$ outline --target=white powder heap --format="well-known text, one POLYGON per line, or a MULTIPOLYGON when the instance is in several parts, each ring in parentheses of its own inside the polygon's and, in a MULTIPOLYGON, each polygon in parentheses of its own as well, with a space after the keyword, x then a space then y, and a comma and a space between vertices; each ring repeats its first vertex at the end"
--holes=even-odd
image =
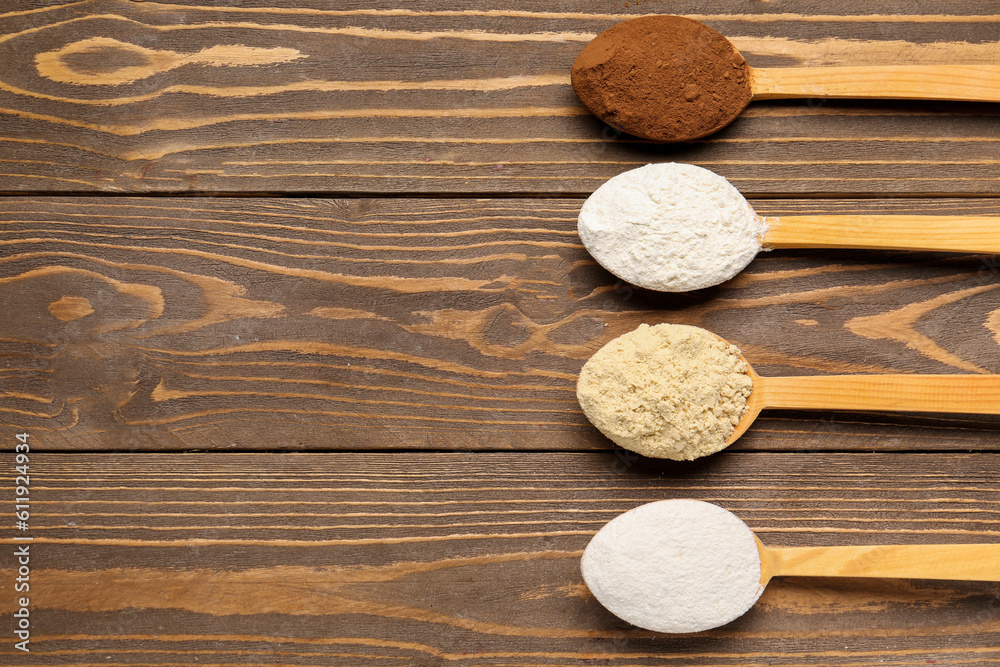
POLYGON ((752 607, 762 592, 760 558, 753 532, 735 515, 713 504, 694 500, 666 500, 643 505, 613 519, 596 534, 584 552, 581 564, 582 574, 589 588, 601 604, 623 620, 651 631, 669 633, 697 632, 721 626, 739 617, 752 607))
POLYGON ((724 178, 706 169, 688 164, 667 163, 648 165, 619 174, 600 186, 584 203, 578 218, 579 236, 590 253, 603 267, 623 280, 648 289, 670 292, 690 291, 716 285, 732 278, 750 263, 761 248, 761 240, 768 226, 741 194, 724 178))
POLYGON ((618 445, 646 456, 679 460, 691 460, 723 450, 745 410, 753 382, 738 349, 699 327, 671 324, 643 325, 610 341, 590 358, 581 370, 577 385, 577 397, 586 416, 601 432, 618 445))

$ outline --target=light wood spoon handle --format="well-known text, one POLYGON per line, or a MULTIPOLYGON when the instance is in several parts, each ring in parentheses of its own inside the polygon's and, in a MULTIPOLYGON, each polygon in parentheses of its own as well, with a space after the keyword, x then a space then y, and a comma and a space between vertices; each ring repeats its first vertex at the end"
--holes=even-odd
POLYGON ((769 68, 752 68, 751 87, 754 100, 813 97, 841 98, 950 100, 1000 102, 1000 65, 908 65, 904 66, 857 66, 835 67, 769 68))
POLYGON ((878 375, 755 377, 751 396, 758 409, 775 408, 817 410, 899 411, 906 412, 946 412, 972 414, 1000 414, 1000 375, 878 375))
POLYGON ((806 547, 775 548, 758 545, 762 563, 762 581, 766 583, 773 576, 862 577, 885 578, 913 578, 979 581, 1000 581, 1000 543, 994 544, 923 545, 806 547))
POLYGON ((1000 253, 1000 216, 932 216, 910 215, 802 215, 766 219, 771 226, 762 239, 763 247, 778 248, 851 248, 955 252, 1000 253))

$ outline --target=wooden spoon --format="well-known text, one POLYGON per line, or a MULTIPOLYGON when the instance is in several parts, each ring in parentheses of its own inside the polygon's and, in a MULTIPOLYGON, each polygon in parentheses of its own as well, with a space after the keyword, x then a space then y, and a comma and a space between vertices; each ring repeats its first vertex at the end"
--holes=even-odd
POLYGON ((775 576, 846 577, 879 578, 905 578, 974 581, 1000 581, 1000 544, 948 544, 802 547, 768 547, 756 539, 761 562, 761 582, 764 586, 775 576))
POLYGON ((600 603, 625 621, 656 632, 699 632, 733 621, 751 608, 774 576, 784 576, 934 579, 972 581, 1000 581, 1000 544, 955 544, 805 547, 766 547, 737 516, 712 503, 677 498, 642 505, 613 519, 594 536, 581 558, 581 569, 586 583, 600 603))
POLYGON ((801 248, 828 249, 856 249, 991 253, 1000 253, 1000 216, 872 215, 853 215, 828 214, 824 215, 798 215, 765 218, 769 227, 760 241, 765 249, 796 249, 801 248))
POLYGON ((760 377, 747 362, 748 373, 753 383, 746 410, 725 445, 730 445, 745 432, 764 408, 836 411, 875 411, 986 414, 1000 414, 1000 375, 964 374, 914 374, 760 377))
POLYGON ((697 326, 663 323, 651 327, 645 323, 605 344, 581 369, 576 394, 586 417, 613 442, 644 456, 682 460, 701 458, 723 450, 744 434, 763 409, 830 410, 984 414, 1000 414, 1000 374, 905 374, 760 377, 746 358, 723 338, 697 326))
POLYGON ((751 68, 728 39, 706 25, 680 16, 644 16, 620 23, 597 35, 581 53, 573 67, 573 86, 584 105, 611 126, 635 136, 658 141, 679 141, 695 139, 717 131, 734 120, 751 100, 794 98, 844 98, 1000 101, 1000 65, 904 65, 778 68, 751 68), (706 66, 707 62, 721 63, 726 66, 706 66))
POLYGON ((837 214, 761 217, 725 177, 693 164, 659 163, 628 170, 608 180, 589 196, 581 208, 578 219, 578 233, 587 250, 606 269, 628 283, 658 291, 681 292, 709 287, 730 280, 748 265, 761 250, 799 248, 896 250, 989 253, 1000 253, 1000 216, 869 215, 837 214), (707 189, 714 193, 710 199, 704 195, 707 189))

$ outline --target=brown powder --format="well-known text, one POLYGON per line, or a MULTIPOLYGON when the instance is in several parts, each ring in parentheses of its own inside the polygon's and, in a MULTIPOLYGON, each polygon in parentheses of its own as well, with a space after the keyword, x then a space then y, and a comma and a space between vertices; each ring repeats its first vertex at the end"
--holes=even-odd
POLYGON ((702 137, 720 129, 735 119, 751 100, 750 68, 740 54, 726 38, 705 24, 679 16, 646 16, 622 22, 601 33, 584 48, 572 67, 572 84, 581 101, 597 116, 611 126, 635 136, 660 141, 680 141, 702 137))

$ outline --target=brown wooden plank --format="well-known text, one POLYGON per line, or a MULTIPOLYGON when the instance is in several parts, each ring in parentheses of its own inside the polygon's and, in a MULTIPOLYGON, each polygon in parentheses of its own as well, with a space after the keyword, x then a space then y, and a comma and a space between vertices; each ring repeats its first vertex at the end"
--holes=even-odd
MULTIPOLYGON (((31 458, 32 491, 31 556, 31 655, 17 654, 8 638, 0 646, 4 664, 235 665, 400 665, 404 664, 505 665, 915 665, 920 664, 989 665, 998 659, 1000 584, 812 578, 774 581, 751 613, 723 628, 694 636, 657 636, 628 626, 605 612, 587 592, 578 571, 578 556, 594 531, 617 514, 647 501, 686 496, 716 502, 739 514, 766 542, 774 545, 991 542, 999 540, 998 455, 725 454, 700 464, 625 463, 610 454, 171 454, 95 455, 39 454, 31 458)), ((5 529, 0 561, 6 573, 13 570, 11 529, 5 529)), ((13 614, 13 596, 0 596, 2 613, 13 614)))
MULTIPOLYGON (((587 193, 614 174, 649 161, 675 160, 698 163, 721 172, 747 193, 996 193, 997 104, 796 101, 755 103, 737 124, 707 140, 662 147, 614 135, 580 106, 568 83, 569 66, 591 36, 628 16, 665 9, 642 3, 561 2, 556 8, 532 3, 435 2, 371 8, 367 3, 297 3, 275 0, 224 8, 209 2, 127 2, 104 0, 48 3, 8 1, 0 18, 0 191, 406 193, 587 193)), ((887 1, 835 8, 803 0, 776 5, 686 0, 667 9, 705 20, 733 39, 754 66, 910 63, 996 63, 996 15, 974 2, 903 4, 887 1)))
MULTIPOLYGON (((761 374, 998 372, 1000 261, 996 257, 923 253, 779 251, 764 254, 726 286, 676 296, 632 289, 595 265, 574 233, 579 199, 359 199, 7 198, 0 201, 0 340, 3 423, 44 433, 48 449, 367 449, 371 448, 606 449, 610 444, 585 422, 574 397, 575 377, 584 361, 605 342, 647 321, 702 325, 740 346, 761 374)), ((997 449, 996 417, 767 412, 737 446, 757 450, 997 449)), ((828 200, 755 200, 755 208, 768 215, 796 212, 998 214, 996 199, 828 200)))

